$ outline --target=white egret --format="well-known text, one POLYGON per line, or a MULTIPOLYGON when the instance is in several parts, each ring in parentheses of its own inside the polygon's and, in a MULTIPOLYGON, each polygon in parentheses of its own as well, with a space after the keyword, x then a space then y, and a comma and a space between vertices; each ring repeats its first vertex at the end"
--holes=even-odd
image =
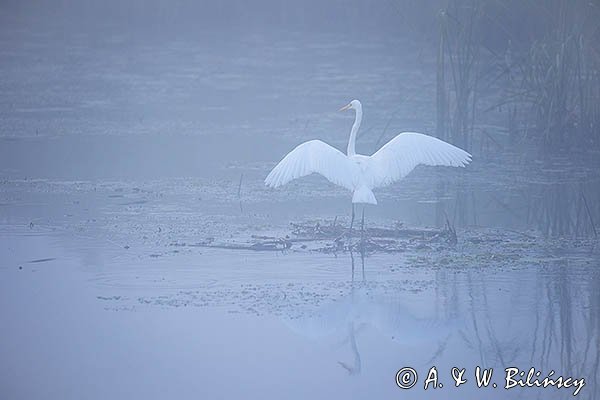
MULTIPOLYGON (((465 167, 471 160, 471 155, 465 151, 441 140, 421 133, 409 132, 400 133, 371 156, 357 154, 355 150, 355 142, 362 118, 362 106, 359 100, 354 100, 338 111, 355 110, 355 120, 351 130, 346 154, 320 140, 310 140, 299 145, 281 160, 266 177, 265 182, 267 186, 275 188, 285 184, 294 179, 314 173, 318 173, 333 183, 348 189, 353 193, 351 231, 354 220, 354 203, 378 204, 372 189, 388 185, 403 178, 418 165, 465 167)), ((363 227, 364 225, 364 206, 363 208, 363 227)))

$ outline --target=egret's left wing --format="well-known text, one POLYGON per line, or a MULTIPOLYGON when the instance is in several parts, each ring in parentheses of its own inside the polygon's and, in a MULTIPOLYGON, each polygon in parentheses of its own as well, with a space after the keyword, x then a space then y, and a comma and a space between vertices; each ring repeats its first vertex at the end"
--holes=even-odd
POLYGON ((459 148, 434 137, 414 132, 405 132, 396 136, 370 157, 368 171, 369 178, 373 187, 381 187, 392 183, 404 177, 418 165, 465 167, 471 160, 471 155, 465 151, 459 148))
POLYGON ((346 188, 350 190, 354 190, 354 182, 358 177, 358 166, 354 163, 343 153, 331 146, 319 140, 312 140, 301 144, 285 156, 273 169, 265 179, 265 185, 276 188, 294 179, 314 173, 318 173, 326 178, 331 182, 346 188))

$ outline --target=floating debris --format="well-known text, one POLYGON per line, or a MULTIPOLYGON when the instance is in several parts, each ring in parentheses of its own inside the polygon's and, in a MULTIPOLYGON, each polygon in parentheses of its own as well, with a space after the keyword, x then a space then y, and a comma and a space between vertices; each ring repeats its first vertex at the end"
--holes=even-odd
POLYGON ((56 259, 57 258, 43 258, 41 259, 37 259, 29 261, 27 262, 30 263, 40 263, 52 261, 56 259))
MULTIPOLYGON (((216 241, 214 237, 207 238, 203 241, 190 246, 236 250, 273 251, 313 251, 329 253, 347 252, 351 251, 371 253, 382 252, 390 253, 395 252, 403 252, 409 249, 430 249, 432 244, 456 244, 456 232, 448 226, 443 229, 423 228, 408 228, 401 225, 390 227, 376 227, 366 228, 362 231, 355 228, 351 230, 339 224, 336 219, 331 223, 320 221, 309 221, 290 224, 291 232, 284 236, 253 235, 248 239, 234 239, 226 241, 216 241)), ((172 246, 180 246, 183 244, 173 243, 172 246)))

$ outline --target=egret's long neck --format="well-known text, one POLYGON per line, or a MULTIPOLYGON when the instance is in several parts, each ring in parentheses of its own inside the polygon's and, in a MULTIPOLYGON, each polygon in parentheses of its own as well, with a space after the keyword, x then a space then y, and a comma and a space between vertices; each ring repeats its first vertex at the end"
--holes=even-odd
POLYGON ((347 150, 347 155, 352 156, 356 154, 355 149, 355 144, 358 130, 359 130, 362 118, 362 111, 361 107, 356 109, 356 114, 354 123, 352 127, 348 145, 347 150))

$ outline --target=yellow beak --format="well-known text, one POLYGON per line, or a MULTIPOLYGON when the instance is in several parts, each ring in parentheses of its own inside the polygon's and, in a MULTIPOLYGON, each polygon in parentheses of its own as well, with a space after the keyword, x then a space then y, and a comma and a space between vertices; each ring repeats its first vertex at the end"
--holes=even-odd
POLYGON ((352 105, 353 104, 349 104, 339 109, 339 111, 344 111, 350 109, 350 108, 352 105))

